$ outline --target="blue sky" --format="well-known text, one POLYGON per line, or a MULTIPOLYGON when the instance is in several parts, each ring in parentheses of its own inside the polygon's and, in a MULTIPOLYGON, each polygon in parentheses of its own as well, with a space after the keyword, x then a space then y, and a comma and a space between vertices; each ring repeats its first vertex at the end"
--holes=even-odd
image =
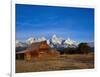
POLYGON ((33 5, 17 4, 16 5, 16 39, 19 40, 20 40, 24 41, 30 37, 39 37, 43 36, 49 39, 53 34, 55 34, 59 37, 63 37, 61 38, 67 39, 69 37, 74 40, 79 41, 86 41, 84 42, 93 41, 94 39, 94 9, 92 8, 81 8, 65 7, 48 6, 33 5))

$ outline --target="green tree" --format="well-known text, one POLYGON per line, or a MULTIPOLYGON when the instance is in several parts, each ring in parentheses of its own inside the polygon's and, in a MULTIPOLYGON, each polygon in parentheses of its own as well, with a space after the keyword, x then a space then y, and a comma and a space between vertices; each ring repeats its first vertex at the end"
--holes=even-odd
POLYGON ((79 53, 83 53, 86 54, 90 52, 91 51, 90 47, 86 44, 88 43, 81 43, 78 45, 78 49, 79 53))

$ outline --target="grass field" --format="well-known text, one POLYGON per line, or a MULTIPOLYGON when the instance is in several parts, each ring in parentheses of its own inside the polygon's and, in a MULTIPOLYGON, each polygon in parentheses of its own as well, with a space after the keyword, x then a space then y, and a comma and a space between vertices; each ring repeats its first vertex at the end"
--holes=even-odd
POLYGON ((63 70, 70 70, 74 69, 72 70, 77 69, 90 69, 94 68, 94 54, 92 53, 88 53, 90 54, 68 54, 60 55, 59 57, 55 57, 48 59, 42 60, 40 59, 35 61, 27 62, 23 60, 16 60, 16 73, 29 72, 33 72, 48 71, 63 70))

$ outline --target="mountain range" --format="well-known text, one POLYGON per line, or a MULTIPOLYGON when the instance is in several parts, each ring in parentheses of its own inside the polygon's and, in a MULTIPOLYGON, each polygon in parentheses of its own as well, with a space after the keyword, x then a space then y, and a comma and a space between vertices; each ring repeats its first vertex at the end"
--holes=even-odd
MULTIPOLYGON (((44 37, 37 38, 31 37, 24 42, 23 42, 16 40, 16 47, 27 47, 27 46, 32 44, 33 43, 44 41, 46 41, 48 45, 52 48, 62 48, 73 47, 77 47, 79 43, 80 42, 77 42, 73 40, 72 40, 69 38, 65 39, 65 40, 59 37, 58 38, 55 34, 49 39, 47 39, 44 37)), ((93 47, 94 45, 94 43, 90 42, 92 43, 88 43, 88 45, 93 47)))

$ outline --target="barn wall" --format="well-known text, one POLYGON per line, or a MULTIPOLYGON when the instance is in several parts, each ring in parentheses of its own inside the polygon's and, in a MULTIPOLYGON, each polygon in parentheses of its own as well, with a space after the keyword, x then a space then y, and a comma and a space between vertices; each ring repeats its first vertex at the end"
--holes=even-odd
POLYGON ((24 53, 19 53, 21 54, 16 54, 16 59, 23 60, 24 58, 24 53))

